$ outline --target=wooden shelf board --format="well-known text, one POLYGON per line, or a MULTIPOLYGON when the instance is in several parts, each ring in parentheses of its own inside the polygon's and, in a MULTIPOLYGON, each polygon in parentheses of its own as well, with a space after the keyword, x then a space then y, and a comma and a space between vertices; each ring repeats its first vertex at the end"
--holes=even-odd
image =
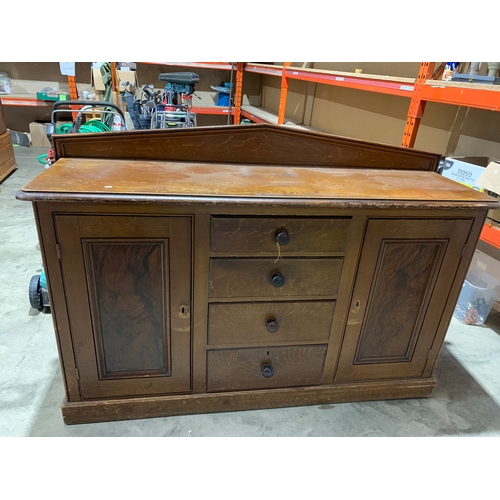
MULTIPOLYGON (((243 116, 259 123, 267 123, 276 124, 278 123, 278 119, 277 115, 272 113, 264 108, 257 107, 248 105, 241 106, 241 112, 243 116)), ((316 131, 313 128, 302 124, 297 124, 290 121, 285 121, 285 125, 305 130, 316 131)))

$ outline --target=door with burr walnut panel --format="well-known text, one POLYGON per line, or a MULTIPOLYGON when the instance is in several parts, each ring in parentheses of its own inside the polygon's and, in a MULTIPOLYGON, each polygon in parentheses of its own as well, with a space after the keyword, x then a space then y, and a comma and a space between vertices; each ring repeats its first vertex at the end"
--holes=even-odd
POLYGON ((336 376, 336 381, 346 381, 417 377, 422 376, 443 311, 443 306, 450 292, 457 267, 472 224, 472 220, 400 219, 369 219, 356 279, 336 376))
POLYGON ((191 293, 191 217, 152 217, 109 215, 56 215, 57 235, 61 254, 62 270, 82 399, 109 397, 153 395, 191 391, 191 325, 190 315, 191 293))

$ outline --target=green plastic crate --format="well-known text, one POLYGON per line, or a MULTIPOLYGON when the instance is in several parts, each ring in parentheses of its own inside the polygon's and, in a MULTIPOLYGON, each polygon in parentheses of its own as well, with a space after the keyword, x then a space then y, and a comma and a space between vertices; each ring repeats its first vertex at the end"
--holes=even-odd
POLYGON ((69 95, 65 93, 55 94, 49 94, 42 92, 37 92, 37 98, 38 100, 47 101, 53 101, 70 100, 70 96, 69 95))

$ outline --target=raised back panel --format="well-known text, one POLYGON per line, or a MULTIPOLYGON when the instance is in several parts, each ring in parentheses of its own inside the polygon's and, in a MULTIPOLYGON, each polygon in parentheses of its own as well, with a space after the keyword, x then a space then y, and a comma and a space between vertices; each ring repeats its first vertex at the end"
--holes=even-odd
POLYGON ((95 338, 98 349, 98 364, 101 378, 117 377, 121 374, 130 377, 135 372, 143 376, 147 371, 151 374, 167 374, 169 370, 169 331, 168 309, 169 300, 164 298, 164 293, 168 294, 169 288, 164 281, 164 276, 168 276, 168 239, 160 242, 106 241, 83 240, 84 245, 95 338))
POLYGON ((436 171, 441 155, 404 148, 335 136, 327 134, 299 130, 281 126, 258 124, 260 125, 183 128, 168 130, 150 130, 89 134, 53 135, 56 159, 64 157, 140 160, 152 160, 284 165, 369 168, 387 168, 401 170, 413 170, 436 171))

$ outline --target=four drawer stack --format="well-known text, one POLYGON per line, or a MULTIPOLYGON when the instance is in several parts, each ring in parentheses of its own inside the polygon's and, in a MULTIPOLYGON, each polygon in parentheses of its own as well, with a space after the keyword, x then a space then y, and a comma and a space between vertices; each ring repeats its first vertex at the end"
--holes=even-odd
POLYGON ((332 324, 350 223, 350 218, 296 217, 215 217, 211 219, 207 369, 207 390, 212 392, 315 385, 320 383, 332 324))

